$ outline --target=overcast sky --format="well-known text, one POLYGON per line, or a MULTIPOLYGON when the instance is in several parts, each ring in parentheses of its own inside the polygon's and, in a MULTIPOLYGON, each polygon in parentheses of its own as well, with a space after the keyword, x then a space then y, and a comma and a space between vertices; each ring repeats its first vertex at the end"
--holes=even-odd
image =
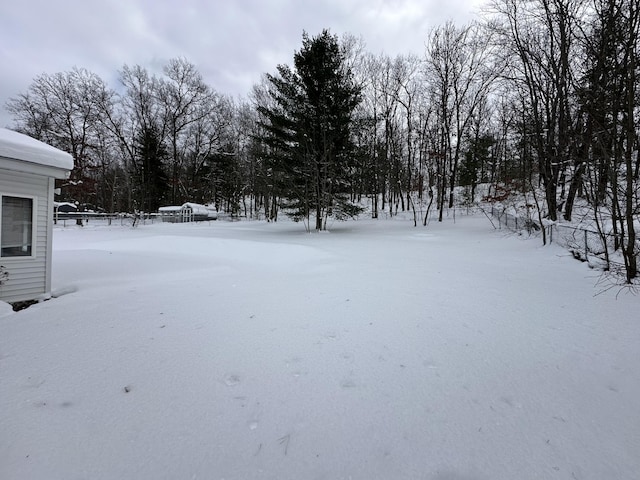
POLYGON ((117 87, 118 70, 125 64, 140 65, 157 73, 169 58, 183 57, 195 64, 207 83, 219 92, 244 97, 264 72, 273 72, 278 63, 291 64, 294 52, 300 48, 303 29, 314 36, 326 28, 339 35, 347 32, 363 39, 369 52, 393 55, 404 53, 422 54, 429 29, 450 20, 463 24, 473 19, 481 0, 159 0, 2 0, 0 8, 0 126, 11 126, 12 120, 4 107, 8 99, 26 91, 34 78, 41 73, 51 74, 70 70, 75 66, 85 68, 97 74, 111 87, 117 87))

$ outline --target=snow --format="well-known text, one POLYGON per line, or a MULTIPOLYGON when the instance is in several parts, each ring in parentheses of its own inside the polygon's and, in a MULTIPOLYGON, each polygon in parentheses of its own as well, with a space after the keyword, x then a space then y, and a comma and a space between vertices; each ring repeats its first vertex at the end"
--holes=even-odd
POLYGON ((209 211, 204 205, 193 203, 188 202, 184 204, 183 204, 182 208, 189 207, 192 209, 192 213, 195 215, 199 215, 208 216, 209 212, 209 211))
POLYGON ((14 313, 12 306, 6 302, 0 301, 0 317, 6 316, 14 313))
POLYGON ((212 219, 217 219, 219 213, 212 207, 199 204, 187 202, 180 206, 169 206, 159 207, 158 211, 162 214, 179 214, 183 213, 191 217, 198 217, 212 219))
POLYGON ((77 210, 77 206, 75 203, 67 202, 53 202, 53 204, 54 208, 65 207, 70 207, 77 210))
POLYGON ((206 206, 199 204, 187 202, 180 206, 169 206, 159 207, 158 211, 162 213, 163 212, 169 212, 169 213, 182 211, 183 209, 190 208, 193 215, 202 215, 206 216, 210 213, 206 206))
POLYGON ((182 206, 165 206, 163 207, 159 207, 158 211, 161 212, 179 212, 182 208, 182 206))
POLYGON ((350 479, 507 480, 517 479, 633 480, 640 470, 640 393, 638 296, 598 286, 598 274, 553 245, 493 230, 487 219, 471 216, 414 229, 406 220, 362 220, 334 224, 329 234, 306 234, 301 224, 252 222, 162 223, 137 227, 79 227, 54 230, 53 285, 55 298, 0 319, 0 478, 7 480, 28 478, 155 479, 350 479))
POLYGON ((19 160, 70 171, 75 166, 71 155, 47 144, 20 133, 10 130, 4 128, 0 128, 0 157, 2 157, 19 160))

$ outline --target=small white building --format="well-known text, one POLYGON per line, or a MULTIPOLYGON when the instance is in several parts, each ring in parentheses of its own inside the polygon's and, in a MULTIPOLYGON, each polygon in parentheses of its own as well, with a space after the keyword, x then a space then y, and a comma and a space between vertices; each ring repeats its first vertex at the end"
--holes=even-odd
POLYGON ((73 168, 73 160, 72 156, 51 146, 27 136, 7 129, 0 128, 0 300, 7 302, 24 301, 47 297, 51 291, 51 266, 54 194, 54 179, 68 178, 70 172, 73 168))
POLYGON ((180 223, 199 221, 213 220, 217 219, 217 214, 215 210, 204 205, 187 202, 180 206, 167 206, 159 208, 158 212, 163 222, 180 223))
POLYGON ((76 204, 67 202, 54 202, 53 207, 54 205, 54 213, 74 213, 78 212, 78 207, 76 204))

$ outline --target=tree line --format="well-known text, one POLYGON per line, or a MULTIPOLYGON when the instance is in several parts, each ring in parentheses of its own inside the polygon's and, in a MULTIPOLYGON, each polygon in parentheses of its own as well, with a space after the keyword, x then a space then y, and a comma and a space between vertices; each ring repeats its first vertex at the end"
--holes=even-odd
POLYGON ((170 60, 158 76, 139 66, 124 66, 119 73, 119 84, 113 89, 95 74, 81 68, 36 77, 26 91, 6 104, 14 119, 14 128, 72 153, 76 167, 62 188, 62 198, 110 211, 155 211, 159 206, 187 202, 213 203, 226 212, 275 220, 281 211, 322 230, 328 218, 345 218, 358 214, 366 202, 372 217, 409 210, 416 225, 435 215, 441 221, 449 208, 484 197, 499 200, 512 190, 528 196, 536 204, 540 222, 572 221, 577 200, 588 206, 601 234, 613 233, 624 258, 628 282, 637 276, 640 164, 639 149, 640 127, 640 9, 637 0, 494 0, 486 7, 483 19, 463 26, 450 22, 431 29, 422 55, 376 55, 368 52, 362 41, 348 34, 340 38, 325 30, 314 37, 304 33, 300 50, 295 53, 292 65, 281 65, 263 76, 245 99, 235 100, 207 85, 195 66, 183 58, 170 60))

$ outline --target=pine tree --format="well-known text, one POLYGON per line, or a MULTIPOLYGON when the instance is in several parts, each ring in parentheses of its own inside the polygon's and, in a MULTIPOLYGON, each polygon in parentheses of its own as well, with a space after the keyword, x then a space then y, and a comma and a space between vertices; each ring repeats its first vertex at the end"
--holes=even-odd
POLYGON ((266 133, 262 139, 267 148, 266 159, 270 164, 275 176, 284 180, 281 184, 283 198, 289 215, 296 219, 310 218, 311 214, 315 214, 315 228, 319 230, 326 229, 326 218, 331 217, 340 219, 357 215, 361 209, 349 201, 351 175, 354 165, 354 146, 352 140, 352 126, 354 111, 360 101, 360 88, 354 82, 352 73, 346 64, 345 55, 336 37, 325 30, 319 36, 311 38, 304 32, 302 49, 294 55, 294 69, 280 64, 277 75, 267 75, 272 105, 257 107, 266 133))
POLYGON ((135 175, 137 179, 138 190, 137 194, 139 210, 149 212, 155 212, 166 201, 169 191, 169 186, 164 164, 168 156, 167 150, 156 128, 150 127, 139 134, 137 140, 136 159, 135 166, 136 170, 135 175))

